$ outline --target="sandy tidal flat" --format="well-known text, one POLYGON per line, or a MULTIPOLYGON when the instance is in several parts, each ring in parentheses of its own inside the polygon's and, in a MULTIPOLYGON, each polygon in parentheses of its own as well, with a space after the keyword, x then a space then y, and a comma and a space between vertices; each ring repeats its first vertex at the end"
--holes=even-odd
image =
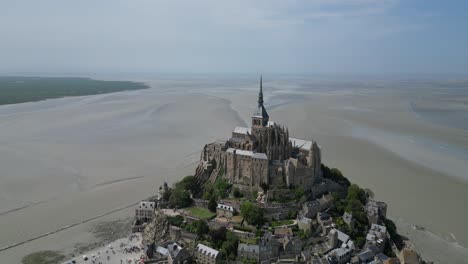
MULTIPOLYGON (((136 202, 155 193, 163 181, 172 182, 192 173, 204 144, 219 139, 227 139, 234 126, 248 123, 256 103, 257 83, 246 80, 229 82, 209 79, 207 80, 150 80, 151 89, 102 95, 58 99, 0 107, 0 248, 16 243, 136 202)), ((376 88, 371 84, 347 83, 336 85, 332 82, 286 79, 265 81, 265 103, 271 119, 289 127, 291 135, 300 138, 317 140, 323 149, 323 160, 327 165, 339 167, 350 180, 374 191, 376 198, 389 203, 388 215, 397 221, 405 235, 413 239, 416 247, 425 256, 442 263, 448 258, 452 264, 467 258, 468 229, 464 223, 468 220, 468 211, 462 210, 464 201, 468 201, 468 190, 466 168, 468 144, 468 131, 418 115, 410 106, 416 99, 421 100, 418 91, 387 88, 376 88), (415 231, 410 225, 423 225, 428 231, 415 231)), ((44 249, 59 250, 70 254, 75 243, 90 241, 93 237, 87 232, 96 220, 11 249, 0 252, 0 259, 12 263, 18 263, 24 254, 44 249)), ((105 217, 109 219, 132 216, 132 209, 127 209, 105 217)))

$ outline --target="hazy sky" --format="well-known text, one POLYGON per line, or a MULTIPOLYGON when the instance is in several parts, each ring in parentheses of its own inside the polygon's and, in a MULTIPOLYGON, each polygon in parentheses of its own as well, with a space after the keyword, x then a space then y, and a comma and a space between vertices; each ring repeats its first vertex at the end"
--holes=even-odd
POLYGON ((0 0, 0 73, 19 72, 170 72, 301 73, 468 73, 468 1, 418 0, 271 0, 267 1, 239 0, 222 1, 218 0, 163 1, 151 0, 29 0, 0 0))

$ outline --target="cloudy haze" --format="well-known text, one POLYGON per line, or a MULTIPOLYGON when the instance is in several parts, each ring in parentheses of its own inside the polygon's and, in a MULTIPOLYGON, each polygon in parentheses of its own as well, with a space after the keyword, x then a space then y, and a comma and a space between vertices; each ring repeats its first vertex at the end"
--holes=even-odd
POLYGON ((468 73, 468 34, 466 30, 468 20, 464 13, 468 6, 464 1, 392 0, 227 1, 212 0, 208 1, 104 0, 100 1, 90 0, 69 1, 59 0, 23 1, 19 0, 0 0, 0 74, 19 72, 213 72, 332 73, 468 73))

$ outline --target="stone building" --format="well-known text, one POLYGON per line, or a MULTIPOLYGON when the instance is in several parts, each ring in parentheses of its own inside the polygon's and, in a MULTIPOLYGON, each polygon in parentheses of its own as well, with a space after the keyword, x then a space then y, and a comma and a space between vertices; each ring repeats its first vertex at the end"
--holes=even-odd
POLYGON ((288 235, 291 236, 293 235, 293 232, 291 228, 286 226, 282 226, 274 229, 274 235, 277 237, 283 237, 288 235))
POLYGON ((267 112, 264 106, 262 82, 260 78, 260 91, 258 96, 257 105, 252 116, 251 127, 236 127, 232 132, 231 138, 224 142, 216 142, 205 145, 200 157, 200 163, 196 170, 195 175, 198 181, 202 183, 209 180, 214 182, 219 175, 244 191, 258 189, 264 184, 282 187, 302 187, 306 190, 311 190, 312 186, 321 179, 321 150, 317 142, 290 137, 288 129, 270 120, 267 112))
POLYGON ((282 253, 285 254, 292 254, 299 255, 302 251, 302 242, 298 237, 294 237, 288 235, 281 239, 282 241, 282 253))
POLYGON ((409 249, 404 249, 400 252, 400 256, 401 264, 420 264, 424 262, 422 260, 418 253, 413 250, 409 249))
POLYGON ((277 257, 279 253, 279 244, 277 240, 272 234, 271 232, 267 231, 259 240, 259 259, 260 261, 272 259, 277 257))
POLYGON ((338 241, 339 243, 338 237, 338 233, 336 229, 332 229, 328 234, 328 247, 332 249, 333 249, 339 246, 338 241))
POLYGON ((216 213, 217 217, 219 217, 232 218, 234 214, 234 208, 231 206, 223 204, 218 204, 216 208, 216 213))
POLYGON ((344 212, 343 216, 342 217, 342 218, 344 222, 345 223, 352 228, 353 228, 355 220, 353 218, 352 214, 348 213, 349 212, 344 212))
POLYGON ((366 212, 370 223, 375 224, 377 224, 381 222, 385 219, 386 219, 387 208, 387 204, 385 202, 377 201, 371 199, 366 203, 365 208, 366 212))
POLYGON ((170 236, 173 241, 176 241, 180 239, 182 235, 182 231, 181 228, 176 226, 170 225, 169 228, 169 232, 170 236))
POLYGON ((328 236, 328 245, 330 248, 334 248, 338 247, 352 249, 350 250, 355 250, 355 246, 353 240, 346 234, 334 228, 329 231, 328 236))
POLYGON ((327 195, 323 195, 319 200, 318 198, 319 205, 319 209, 320 211, 324 211, 329 208, 333 207, 334 198, 333 197, 331 194, 325 194, 327 195))
POLYGON ((380 250, 381 251, 384 249, 387 238, 387 230, 385 226, 374 224, 372 224, 366 236, 366 246, 373 245, 377 246, 380 250))
POLYGON ((143 201, 141 201, 135 210, 135 214, 136 218, 137 219, 143 222, 151 222, 154 217, 155 209, 155 202, 143 201))
POLYGON ((329 258, 331 258, 333 262, 333 263, 340 264, 345 264, 350 262, 352 251, 351 249, 343 248, 338 248, 333 250, 328 254, 329 258))
POLYGON ((302 209, 302 213, 305 217, 312 218, 316 216, 316 215, 319 211, 320 205, 319 201, 315 200, 313 201, 309 201, 304 203, 302 209))
POLYGON ((312 219, 306 217, 301 214, 299 214, 296 220, 297 220, 298 227, 299 229, 304 231, 304 232, 308 233, 311 231, 312 225, 312 219))
POLYGON ((249 259, 258 261, 259 259, 259 245, 253 244, 240 243, 238 244, 237 255, 238 259, 242 260, 245 259, 249 259))
POLYGON ((317 216, 317 221, 322 227, 324 226, 328 226, 332 224, 333 223, 333 219, 330 214, 323 212, 325 213, 318 213, 317 216))
POLYGON ((168 264, 182 264, 189 263, 191 258, 189 251, 187 249, 183 248, 176 243, 170 243, 167 247, 168 252, 167 253, 167 260, 168 264))
POLYGON ((196 248, 195 251, 194 255, 195 257, 196 263, 201 264, 214 264, 219 262, 220 258, 220 256, 219 251, 216 250, 203 244, 199 243, 196 248))

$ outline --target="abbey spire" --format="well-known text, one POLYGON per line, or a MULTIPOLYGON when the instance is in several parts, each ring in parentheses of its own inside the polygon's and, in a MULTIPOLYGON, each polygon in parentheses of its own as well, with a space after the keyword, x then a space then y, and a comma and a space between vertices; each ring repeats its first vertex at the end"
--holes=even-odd
POLYGON ((286 187, 301 187, 307 192, 315 190, 314 186, 316 182, 322 184, 321 175, 321 149, 315 142, 289 137, 289 130, 285 127, 270 120, 264 105, 263 79, 260 75, 259 90, 250 94, 254 109, 251 117, 252 127, 244 127, 238 126, 233 129, 231 138, 226 141, 207 144, 202 153, 200 163, 197 168, 195 177, 198 183, 213 182, 221 177, 237 187, 243 192, 258 191, 266 184, 274 189, 282 189, 286 187), (211 164, 214 159, 216 168, 209 170, 206 164, 211 164), (254 98, 258 93, 257 106, 254 98))
POLYGON ((252 119, 252 128, 257 127, 263 127, 267 126, 269 120, 269 116, 263 104, 264 102, 263 97, 263 93, 262 74, 260 77, 260 90, 258 96, 258 104, 256 109, 253 114, 252 119))
POLYGON ((259 107, 261 105, 262 107, 264 102, 263 100, 263 96, 262 81, 262 74, 260 77, 260 89, 258 97, 258 103, 259 107))

